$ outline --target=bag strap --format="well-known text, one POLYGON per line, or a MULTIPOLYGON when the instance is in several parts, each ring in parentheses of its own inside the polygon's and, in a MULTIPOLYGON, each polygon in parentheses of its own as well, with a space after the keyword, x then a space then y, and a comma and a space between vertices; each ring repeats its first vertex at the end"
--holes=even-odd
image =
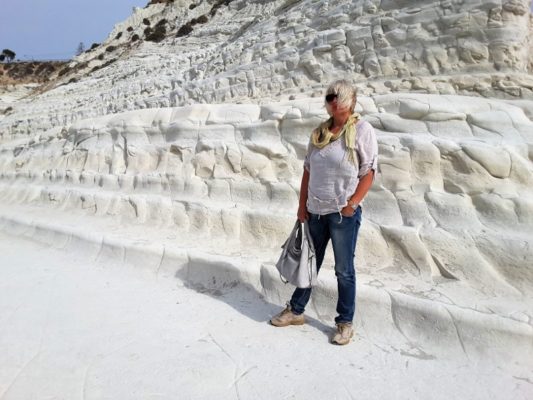
POLYGON ((303 233, 303 237, 308 243, 308 252, 311 254, 308 257, 308 262, 307 264, 308 266, 309 282, 312 283, 313 271, 312 264, 309 260, 313 259, 315 256, 315 251, 314 246, 311 235, 310 236, 309 226, 307 221, 304 221, 303 226, 304 231, 303 233))
MULTIPOLYGON (((304 240, 305 233, 302 229, 302 223, 298 220, 300 219, 296 219, 296 221, 292 230, 291 233, 297 230, 301 230, 302 240, 304 240)), ((289 283, 289 281, 284 279, 280 272, 279 271, 280 276, 280 280, 285 284, 289 283)))

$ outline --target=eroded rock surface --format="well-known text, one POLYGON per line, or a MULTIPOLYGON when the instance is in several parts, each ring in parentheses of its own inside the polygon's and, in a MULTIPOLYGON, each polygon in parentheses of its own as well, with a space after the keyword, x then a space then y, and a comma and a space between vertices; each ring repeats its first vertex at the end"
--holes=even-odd
MULTIPOLYGON (((275 255, 294 219, 303 159, 311 130, 325 115, 320 99, 305 100, 265 105, 204 105, 127 112, 74 123, 68 130, 57 128, 31 138, 3 142, 0 155, 1 199, 8 203, 19 202, 63 209, 82 210, 90 215, 107 216, 128 223, 173 227, 190 242, 207 239, 217 251, 233 250, 270 252, 275 255)), ((378 178, 364 205, 366 224, 360 240, 359 270, 371 274, 377 269, 410 280, 436 284, 447 282, 462 282, 488 296, 532 294, 533 270, 527 261, 531 256, 533 209, 531 150, 533 124, 524 111, 531 112, 531 103, 518 103, 453 96, 391 94, 361 99, 358 108, 378 131, 380 162, 378 178)))
POLYGON ((368 0, 316 1, 309 0, 233 1, 189 1, 181 0, 136 10, 130 18, 117 25, 103 44, 82 54, 65 69, 56 84, 71 83, 53 89, 29 104, 22 101, 12 116, 0 123, 0 133, 7 131, 25 133, 85 118, 141 108, 170 107, 196 103, 267 102, 297 96, 321 95, 324 84, 338 77, 346 77, 358 83, 362 93, 412 92, 475 95, 487 97, 532 98, 533 78, 527 73, 531 68, 531 21, 527 0, 456 1, 372 1, 368 0))
MULTIPOLYGON (((360 88, 357 110, 377 129, 379 146, 379 173, 364 205, 365 223, 358 243, 357 264, 361 326, 389 338, 398 334, 423 355, 423 343, 442 340, 460 353, 481 355, 488 348, 504 361, 512 347, 512 360, 531 360, 533 272, 533 112, 531 66, 531 20, 526 1, 291 1, 176 1, 137 9, 127 21, 117 25, 106 42, 74 60, 55 87, 29 98, 5 97, 0 106, 0 168, 0 228, 93 255, 139 266, 157 274, 166 271, 193 284, 229 287, 245 281, 282 303, 287 295, 270 275, 281 244, 294 223, 303 161, 311 130, 326 117, 321 98, 326 83, 343 76, 356 82, 360 88)), ((319 290, 313 306, 319 316, 329 315, 333 284, 319 290)), ((327 258, 323 278, 335 282, 328 270, 334 263, 327 258)), ((450 346, 439 344, 440 351, 449 352, 450 346)))

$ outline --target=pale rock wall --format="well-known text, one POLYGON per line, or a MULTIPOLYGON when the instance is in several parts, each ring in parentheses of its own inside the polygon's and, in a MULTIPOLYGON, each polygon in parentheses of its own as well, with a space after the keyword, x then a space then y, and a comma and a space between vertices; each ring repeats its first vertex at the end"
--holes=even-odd
POLYGON ((533 11, 530 15, 530 24, 529 22, 530 30, 528 35, 529 39, 529 61, 528 72, 531 73, 533 72, 533 40, 530 38, 533 38, 533 11))
MULTIPOLYGON (((134 111, 77 122, 66 129, 56 128, 28 139, 17 137, 2 142, 0 156, 0 203, 22 204, 82 213, 119 222, 122 226, 143 225, 147 231, 171 227, 178 235, 177 243, 185 247, 201 242, 217 254, 254 254, 266 261, 274 259, 295 219, 302 165, 310 132, 325 116, 322 100, 309 98, 298 101, 261 105, 205 105, 134 111)), ((360 274, 378 277, 385 275, 405 288, 422 284, 442 289, 453 287, 490 297, 499 296, 516 297, 533 295, 532 245, 533 241, 533 124, 529 117, 533 112, 533 102, 507 102, 456 96, 408 94, 359 98, 358 110, 377 129, 380 159, 377 179, 364 205, 364 224, 358 246, 357 263, 360 274)), ((531 314, 519 317, 531 322, 531 314)))
MULTIPOLYGON (((77 72, 53 89, 28 98, 1 95, 0 108, 8 104, 13 109, 0 115, 0 201, 2 221, 30 230, 55 232, 66 241, 70 216, 82 216, 87 224, 76 228, 89 238, 93 224, 117 236, 107 248, 103 238, 96 246, 112 253, 127 236, 134 243, 165 237, 165 250, 187 253, 200 249, 214 260, 240 261, 243 272, 262 264, 260 272, 269 271, 295 219, 302 164, 310 132, 325 116, 321 97, 328 82, 341 76, 356 81, 360 91, 358 110, 378 131, 380 161, 378 177, 364 205, 364 221, 357 252, 358 277, 369 287, 383 288, 392 314, 398 314, 390 290, 491 315, 495 313, 521 322, 531 332, 533 213, 533 112, 531 66, 531 20, 525 1, 280 1, 233 1, 211 13, 214 2, 200 1, 192 10, 190 1, 183 0, 136 10, 128 20, 118 24, 102 46, 77 58, 71 65, 77 72), (146 29, 145 18, 153 28, 165 18, 169 37, 159 43, 130 41, 146 29), (177 28, 206 14, 209 21, 195 24, 191 33, 176 39, 177 28), (48 221, 31 224, 32 215, 48 216, 48 221), (222 105, 197 103, 249 103, 222 105), (82 63, 93 73, 82 72, 82 63), (46 225, 56 217, 56 226, 46 225)), ((414 311, 408 327, 415 336, 431 334, 436 320, 414 311), (421 318, 432 327, 419 330, 421 318)), ((135 251, 132 257, 156 259, 157 269, 166 257, 135 251)), ((192 262, 188 271, 204 278, 203 262, 192 262)), ((225 263, 214 261, 209 264, 223 276, 225 263)), ((478 325, 490 334, 492 325, 478 325)), ((331 268, 333 261, 328 257, 324 268, 331 268)), ((457 332, 455 322, 447 327, 457 332)))
POLYGON ((18 84, 8 85, 1 87, 0 85, 0 122, 4 117, 4 116, 12 112, 13 112, 13 107, 17 101, 25 97, 30 95, 40 84, 29 83, 31 84, 18 84))
MULTIPOLYGON (((144 9, 136 9, 130 18, 116 26, 102 46, 77 58, 71 65, 87 64, 87 70, 75 77, 78 81, 55 88, 34 99, 20 103, 12 115, 0 122, 0 134, 15 133, 25 134, 71 123, 75 120, 141 108, 170 107, 196 103, 252 102, 263 103, 300 96, 321 95, 325 85, 333 79, 345 77, 357 83, 363 93, 416 92, 450 94, 474 94, 487 97, 528 98, 533 96, 533 78, 527 74, 531 57, 531 19, 527 0, 404 1, 341 0, 337 1, 286 0, 254 1, 235 0, 212 11, 215 2, 201 1, 192 10, 190 1, 182 0, 169 4, 156 4, 144 9), (153 28, 164 19, 168 37, 160 43, 131 41, 134 34, 144 38, 145 18, 153 28), (203 16, 208 22, 195 24, 191 33, 182 37, 175 37, 179 27, 203 16), (108 67, 88 72, 103 65, 108 67)), ((74 80, 69 74, 64 82, 74 80)))

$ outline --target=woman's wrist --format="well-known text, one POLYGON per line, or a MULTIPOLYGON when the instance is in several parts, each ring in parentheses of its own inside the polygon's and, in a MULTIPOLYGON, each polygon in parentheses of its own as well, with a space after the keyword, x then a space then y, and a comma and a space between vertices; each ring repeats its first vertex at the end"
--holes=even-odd
POLYGON ((349 206, 354 210, 356 210, 358 208, 359 204, 359 202, 355 200, 351 199, 348 202, 348 206, 349 206))

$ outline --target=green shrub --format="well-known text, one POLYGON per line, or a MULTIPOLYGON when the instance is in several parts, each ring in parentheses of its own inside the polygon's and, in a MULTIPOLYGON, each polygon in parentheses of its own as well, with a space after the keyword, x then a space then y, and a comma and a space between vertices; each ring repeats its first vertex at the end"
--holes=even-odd
POLYGON ((70 69, 68 66, 59 71, 58 76, 61 77, 67 74, 70 70, 70 69))
POLYGON ((116 59, 112 59, 100 65, 93 67, 90 72, 92 72, 91 73, 108 66, 116 61, 116 59))
POLYGON ((200 16, 196 19, 198 24, 203 24, 208 22, 208 17, 206 15, 202 15, 200 16))
POLYGON ((156 29, 145 38, 148 41, 157 42, 161 42, 166 36, 166 29, 164 25, 157 25, 156 29))
POLYGON ((192 26, 191 25, 189 21, 188 23, 187 23, 179 28, 177 32, 177 37, 181 37, 189 35, 193 30, 192 26))
POLYGON ((217 0, 215 4, 212 7, 210 11, 210 15, 213 16, 215 15, 218 9, 224 5, 226 6, 230 4, 232 0, 217 0))
POLYGON ((55 71, 55 67, 53 65, 46 63, 40 63, 37 67, 35 71, 35 75, 46 75, 51 73, 55 71))

